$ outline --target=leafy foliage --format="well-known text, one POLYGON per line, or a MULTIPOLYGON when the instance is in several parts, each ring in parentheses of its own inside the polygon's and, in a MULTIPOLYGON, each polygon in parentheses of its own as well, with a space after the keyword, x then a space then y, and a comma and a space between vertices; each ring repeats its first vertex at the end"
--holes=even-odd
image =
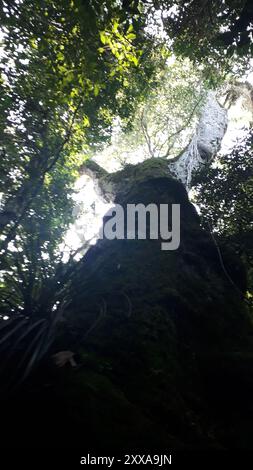
MULTIPOLYGON (((139 15, 131 16, 114 0, 105 2, 73 0, 45 1, 12 0, 1 4, 0 122, 0 187, 1 201, 0 224, 1 282, 0 317, 10 319, 2 327, 19 318, 23 340, 19 343, 16 326, 6 333, 14 349, 27 348, 27 357, 22 370, 37 361, 50 345, 55 332, 55 327, 68 302, 68 282, 76 265, 71 259, 68 265, 63 265, 59 246, 72 219, 72 201, 71 196, 80 168, 91 148, 96 148, 109 138, 114 117, 119 115, 126 122, 149 82, 154 66, 149 60, 151 41, 143 39, 143 23, 139 15), (37 343, 32 340, 30 345, 30 331, 36 332, 37 343)), ((10 348, 8 340, 1 342, 1 347, 10 348)))
POLYGON ((98 154, 99 161, 117 165, 118 161, 122 165, 136 161, 138 157, 142 160, 153 157, 171 158, 177 156, 189 142, 193 134, 200 110, 207 92, 207 87, 201 71, 195 68, 188 59, 176 59, 164 51, 166 58, 166 66, 156 75, 157 83, 153 83, 152 89, 139 104, 133 115, 131 125, 122 131, 118 122, 111 144, 98 154))
POLYGON ((237 61, 237 74, 242 73, 247 67, 249 58, 252 52, 252 29, 253 9, 251 0, 197 0, 186 2, 165 0, 158 3, 162 6, 164 13, 164 26, 168 34, 172 39, 174 51, 178 54, 189 57, 195 62, 203 64, 206 76, 211 83, 215 84, 234 68, 235 61, 237 61))
POLYGON ((97 2, 67 2, 63 0, 59 2, 30 2, 24 1, 5 4, 2 12, 4 41, 1 74, 1 146, 4 157, 1 163, 1 184, 5 208, 0 221, 2 229, 10 223, 16 223, 23 215, 43 184, 46 174, 50 172, 59 159, 64 164, 67 157, 70 173, 78 167, 78 155, 81 151, 85 154, 86 145, 90 144, 94 145, 107 137, 113 116, 119 113, 125 117, 129 116, 136 94, 135 78, 127 79, 137 65, 141 52, 133 43, 136 38, 132 26, 124 17, 122 25, 117 18, 117 9, 111 8, 107 15, 97 9, 97 2))
POLYGON ((253 133, 251 130, 244 141, 239 143, 229 155, 224 155, 218 158, 209 168, 209 170, 201 173, 197 176, 195 181, 196 201, 200 208, 203 219, 203 224, 214 231, 222 241, 235 248, 248 268, 249 283, 251 290, 253 285, 252 271, 253 259, 253 248, 252 244, 253 234, 253 133))

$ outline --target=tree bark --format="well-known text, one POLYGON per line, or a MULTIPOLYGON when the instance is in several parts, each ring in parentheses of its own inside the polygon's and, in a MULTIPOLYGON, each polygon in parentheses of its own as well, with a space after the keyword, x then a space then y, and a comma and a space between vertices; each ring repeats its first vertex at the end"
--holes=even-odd
POLYGON ((194 135, 187 148, 168 166, 177 179, 181 181, 188 190, 191 188, 192 178, 193 174, 204 166, 217 154, 226 131, 228 122, 227 115, 227 110, 220 105, 217 100, 214 92, 209 92, 206 102, 203 108, 198 126, 194 135))

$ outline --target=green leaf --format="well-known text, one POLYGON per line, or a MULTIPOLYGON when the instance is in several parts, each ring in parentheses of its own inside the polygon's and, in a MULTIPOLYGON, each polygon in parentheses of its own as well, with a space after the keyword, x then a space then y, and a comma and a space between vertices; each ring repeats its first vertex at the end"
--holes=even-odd
POLYGON ((132 40, 136 39, 136 34, 132 33, 130 34, 129 34, 126 36, 128 40, 132 40))
POLYGON ((85 127, 89 127, 90 125, 90 121, 88 117, 89 116, 84 116, 83 119, 83 126, 85 127))
POLYGON ((135 66, 138 66, 139 65, 139 61, 137 57, 136 56, 132 56, 132 58, 131 59, 135 66))
POLYGON ((100 91, 100 85, 99 84, 95 84, 94 87, 94 96, 98 96, 98 95, 100 91))
POLYGON ((64 54, 61 52, 60 51, 57 55, 57 60, 59 61, 63 61, 64 59, 64 54))
POLYGON ((112 32, 114 32, 114 33, 118 31, 119 23, 115 20, 113 24, 112 32))
POLYGON ((100 31, 100 39, 103 44, 106 44, 107 43, 107 39, 105 31, 100 31))

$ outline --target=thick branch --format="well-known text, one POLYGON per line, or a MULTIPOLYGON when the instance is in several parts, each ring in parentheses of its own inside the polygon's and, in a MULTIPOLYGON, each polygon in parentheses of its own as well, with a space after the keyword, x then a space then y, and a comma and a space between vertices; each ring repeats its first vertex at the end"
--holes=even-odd
POLYGON ((169 164, 169 168, 176 177, 185 185, 187 189, 190 189, 192 177, 193 173, 207 163, 218 151, 227 128, 227 110, 220 105, 217 100, 214 92, 209 92, 205 105, 203 109, 197 129, 190 143, 184 151, 175 159, 169 164))
POLYGON ((151 140, 149 135, 148 132, 147 126, 144 120, 144 110, 142 110, 141 117, 141 126, 148 149, 149 152, 151 157, 154 157, 154 153, 152 149, 151 140))

